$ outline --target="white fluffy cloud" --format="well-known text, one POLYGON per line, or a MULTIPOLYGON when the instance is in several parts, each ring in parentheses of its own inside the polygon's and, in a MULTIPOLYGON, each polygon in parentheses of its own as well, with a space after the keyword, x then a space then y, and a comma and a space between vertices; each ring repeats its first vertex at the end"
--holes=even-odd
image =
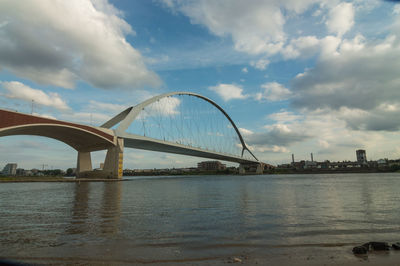
POLYGON ((67 112, 69 113, 65 113, 61 114, 60 119, 83 124, 92 125, 98 126, 109 120, 111 116, 105 114, 93 112, 67 112))
POLYGON ((41 105, 50 107, 65 111, 70 109, 64 100, 56 93, 51 93, 47 94, 41 90, 34 89, 20 82, 16 81, 12 81, 10 82, 1 82, 2 86, 9 92, 4 96, 8 98, 23 100, 29 102, 33 100, 35 104, 39 104, 41 105))
POLYGON ((255 0, 251 1, 233 0, 214 1, 212 0, 190 1, 170 0, 161 0, 167 6, 175 11, 181 12, 190 18, 192 23, 203 25, 211 32, 216 35, 221 37, 230 36, 234 42, 234 46, 236 50, 252 54, 263 54, 272 55, 281 51, 288 37, 284 30, 285 23, 290 15, 302 13, 313 4, 324 3, 333 4, 338 1, 312 0, 305 0, 301 1, 295 0, 255 0))
POLYGON ((330 56, 321 57, 315 67, 300 74, 293 80, 291 88, 294 94, 293 103, 294 107, 312 110, 327 108, 334 110, 352 110, 352 114, 348 111, 348 117, 342 117, 352 129, 378 130, 398 130, 400 126, 400 120, 394 118, 400 115, 400 111, 396 108, 386 109, 381 106, 398 106, 400 102, 400 81, 399 77, 400 61, 400 45, 395 35, 391 35, 381 42, 368 43, 363 36, 357 35, 353 40, 343 40, 337 48, 335 53, 330 56))
POLYGON ((259 70, 265 70, 270 62, 268 59, 259 59, 258 61, 254 61, 250 62, 250 65, 255 68, 259 70))
POLYGON ((209 89, 217 93, 224 101, 228 101, 234 99, 244 99, 248 97, 248 96, 243 94, 243 89, 240 87, 236 85, 232 84, 224 84, 222 83, 215 86, 213 86, 209 87, 209 89))
POLYGON ((19 1, 5 0, 0 2, 0 62, 1 66, 19 76, 30 79, 40 84, 49 84, 66 88, 73 88, 77 80, 83 80, 96 87, 103 88, 136 88, 144 86, 157 86, 161 83, 159 77, 154 73, 146 68, 141 54, 128 43, 124 37, 128 34, 135 34, 131 27, 121 17, 121 13, 105 0, 94 1, 86 0, 56 1, 51 0, 33 1, 19 1))
POLYGON ((320 49, 320 45, 321 41, 315 36, 304 36, 294 39, 292 39, 289 45, 287 45, 282 53, 283 53, 284 58, 289 59, 291 59, 299 57, 308 57, 316 53, 320 49))
POLYGON ((269 140, 271 138, 270 133, 272 132, 255 133, 252 131, 248 129, 244 128, 239 128, 239 130, 244 138, 245 141, 247 146, 251 151, 259 153, 285 153, 290 151, 285 147, 283 146, 276 145, 269 140))
POLYGON ((261 85, 261 87, 265 90, 261 93, 257 93, 255 97, 256 99, 260 101, 265 99, 269 101, 280 101, 288 99, 291 95, 291 94, 290 90, 284 87, 283 85, 276 82, 271 82, 261 85))
POLYGON ((244 136, 248 136, 253 134, 254 132, 248 129, 244 128, 239 128, 240 133, 244 136))
POLYGON ((351 28, 354 24, 354 8, 352 3, 344 2, 342 2, 335 7, 330 10, 329 14, 329 18, 326 22, 327 27, 330 32, 335 33, 341 36, 351 29, 351 28))
POLYGON ((393 14, 397 14, 396 15, 400 14, 400 4, 396 4, 393 9, 393 14))
POLYGON ((294 112, 285 111, 287 110, 282 110, 279 112, 268 115, 268 118, 278 122, 278 123, 283 124, 290 122, 303 120, 302 119, 304 118, 300 115, 292 113, 294 112))
POLYGON ((179 114, 181 112, 179 108, 181 104, 181 100, 177 97, 165 97, 153 103, 146 107, 145 108, 140 114, 141 117, 152 116, 156 115, 169 116, 173 116, 179 114))
MULTIPOLYGON (((305 111, 297 114, 283 110, 277 113, 270 114, 268 118, 273 120, 273 124, 265 126, 265 130, 260 130, 256 132, 251 131, 249 134, 243 134, 247 143, 250 145, 260 158, 268 162, 282 163, 290 160, 289 152, 294 153, 297 160, 305 159, 309 159, 309 155, 312 151, 317 160, 355 160, 355 150, 361 148, 367 149, 369 153, 369 159, 398 156, 398 151, 392 147, 397 147, 400 143, 397 132, 382 132, 358 130, 349 127, 344 118, 349 119, 363 119, 366 113, 360 110, 358 111, 342 108, 339 110, 333 110, 326 108, 313 111, 305 111), (275 149, 275 154, 273 159, 267 155, 275 149)), ((382 106, 379 108, 389 110, 395 112, 400 106, 382 106)))
POLYGON ((128 106, 117 104, 107 103, 90 100, 89 103, 89 109, 96 111, 100 111, 104 112, 112 114, 111 115, 119 113, 128 108, 128 106))
POLYGON ((246 143, 252 146, 266 147, 270 147, 276 145, 282 147, 287 147, 294 143, 298 142, 302 142, 310 137, 310 135, 306 133, 304 129, 297 128, 297 126, 295 131, 293 124, 285 124, 275 123, 277 124, 269 125, 265 126, 265 131, 257 132, 246 135, 246 143))

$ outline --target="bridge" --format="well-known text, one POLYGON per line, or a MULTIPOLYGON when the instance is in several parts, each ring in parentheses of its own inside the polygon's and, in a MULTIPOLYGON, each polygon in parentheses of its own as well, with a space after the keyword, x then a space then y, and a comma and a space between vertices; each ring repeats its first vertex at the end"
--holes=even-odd
POLYGON ((99 127, 79 124, 6 110, 0 108, 0 136, 21 135, 33 135, 47 137, 61 141, 72 147, 78 152, 77 165, 77 177, 122 178, 124 148, 132 148, 200 157, 239 163, 239 170, 241 174, 251 171, 257 174, 263 173, 264 167, 271 167, 270 165, 260 162, 248 148, 236 125, 230 117, 221 107, 211 100, 201 95, 189 92, 172 92, 153 97, 135 106, 129 107, 99 127), (107 150, 103 170, 92 170, 91 151, 107 150))

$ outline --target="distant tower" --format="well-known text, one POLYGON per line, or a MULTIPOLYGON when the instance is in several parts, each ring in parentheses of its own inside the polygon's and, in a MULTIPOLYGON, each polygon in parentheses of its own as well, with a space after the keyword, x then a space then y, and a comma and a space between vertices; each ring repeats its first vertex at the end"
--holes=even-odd
POLYGON ((311 153, 311 162, 313 162, 313 153, 311 153))
POLYGON ((8 175, 12 176, 16 175, 17 164, 15 163, 8 163, 3 169, 2 174, 4 175, 8 175))
POLYGON ((292 162, 294 165, 295 160, 294 162, 294 154, 292 154, 292 162))
POLYGON ((363 164, 367 163, 366 152, 365 150, 359 149, 361 150, 356 150, 356 154, 357 160, 358 163, 363 164))

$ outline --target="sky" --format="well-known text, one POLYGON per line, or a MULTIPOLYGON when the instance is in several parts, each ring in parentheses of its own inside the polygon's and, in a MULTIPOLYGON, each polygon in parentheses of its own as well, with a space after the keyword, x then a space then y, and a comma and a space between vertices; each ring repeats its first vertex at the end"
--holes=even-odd
MULTIPOLYGON (((296 161, 309 159, 312 152, 316 161, 329 161, 355 160, 355 149, 366 149, 368 161, 383 158, 400 159, 400 5, 399 1, 363 0, 346 1, 332 0, 197 0, 139 0, 133 1, 111 0, 59 0, 24 1, 2 0, 0 4, 0 108, 9 109, 69 121, 93 125, 100 125, 126 108, 159 94, 175 91, 189 91, 206 96, 224 108, 239 128, 247 144, 260 160, 273 164, 289 163, 293 152, 296 161)), ((8 136, 0 138, 0 168, 9 162, 15 162, 22 168, 62 168, 75 167, 77 152, 65 144, 51 139, 31 136, 8 136)), ((125 148, 124 168, 193 167, 204 159, 125 148)), ((95 167, 104 159, 104 152, 94 152, 93 163, 95 167)))

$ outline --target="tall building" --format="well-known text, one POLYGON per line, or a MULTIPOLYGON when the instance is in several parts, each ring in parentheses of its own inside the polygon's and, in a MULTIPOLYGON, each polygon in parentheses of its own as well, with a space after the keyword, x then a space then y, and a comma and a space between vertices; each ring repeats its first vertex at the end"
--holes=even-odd
POLYGON ((365 164, 367 163, 366 152, 365 150, 359 149, 361 150, 356 150, 356 152, 357 162, 361 164, 365 164))
POLYGON ((8 163, 3 169, 2 174, 5 175, 12 175, 12 176, 16 175, 17 164, 15 163, 8 163))

